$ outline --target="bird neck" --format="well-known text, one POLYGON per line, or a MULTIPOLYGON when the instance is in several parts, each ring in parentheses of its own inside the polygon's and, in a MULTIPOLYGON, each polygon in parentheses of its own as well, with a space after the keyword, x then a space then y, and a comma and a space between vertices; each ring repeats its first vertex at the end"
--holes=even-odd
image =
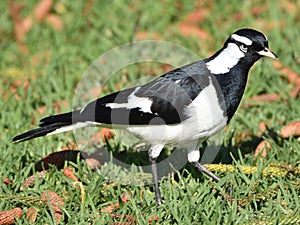
POLYGON ((224 106, 226 113, 227 119, 228 117, 227 124, 230 121, 237 109, 240 103, 246 86, 248 75, 249 70, 254 63, 245 58, 241 58, 236 61, 227 59, 229 58, 224 57, 224 52, 220 51, 213 56, 205 60, 206 64, 215 77, 222 95, 221 98, 224 102, 224 106), (213 69, 218 64, 224 70, 217 69, 213 69))

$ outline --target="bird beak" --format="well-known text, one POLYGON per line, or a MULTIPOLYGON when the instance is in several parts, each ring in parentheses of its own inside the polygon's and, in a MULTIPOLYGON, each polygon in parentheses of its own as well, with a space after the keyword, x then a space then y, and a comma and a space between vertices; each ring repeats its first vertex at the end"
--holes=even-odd
POLYGON ((269 57, 274 59, 278 59, 277 55, 267 48, 264 48, 264 49, 258 52, 258 54, 262 55, 263 56, 269 57))

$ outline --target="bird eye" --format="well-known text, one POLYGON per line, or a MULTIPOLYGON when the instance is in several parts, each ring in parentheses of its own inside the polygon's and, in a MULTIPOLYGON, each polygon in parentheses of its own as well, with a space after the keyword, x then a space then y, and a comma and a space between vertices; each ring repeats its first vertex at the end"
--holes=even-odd
POLYGON ((242 52, 246 53, 248 49, 249 48, 245 45, 243 44, 242 43, 239 47, 242 52))

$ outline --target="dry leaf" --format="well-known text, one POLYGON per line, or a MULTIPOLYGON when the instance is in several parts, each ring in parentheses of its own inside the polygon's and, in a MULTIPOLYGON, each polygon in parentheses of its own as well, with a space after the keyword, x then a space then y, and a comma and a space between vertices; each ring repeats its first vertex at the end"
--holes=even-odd
POLYGON ((151 225, 154 221, 158 221, 159 220, 159 216, 153 216, 148 219, 148 220, 151 225))
POLYGON ((236 135, 235 136, 234 138, 237 143, 241 143, 246 139, 249 137, 253 136, 253 132, 251 131, 245 131, 241 132, 236 135))
POLYGON ((64 107, 68 107, 69 105, 68 101, 67 100, 64 100, 60 101, 59 102, 57 101, 53 102, 52 105, 56 110, 56 113, 59 114, 61 113, 61 109, 62 105, 64 107))
POLYGON ((38 210, 34 208, 29 208, 26 214, 26 219, 28 219, 30 223, 34 223, 36 220, 38 212, 38 210))
POLYGON ((122 197, 120 197, 122 202, 125 203, 129 201, 129 199, 133 198, 132 197, 132 193, 129 193, 125 192, 120 196, 122 197))
POLYGON ((179 29, 182 34, 182 35, 187 36, 195 36, 203 40, 207 39, 208 35, 207 32, 199 28, 198 26, 186 24, 185 23, 181 23, 180 25, 179 23, 179 29))
POLYGON ((13 183, 13 181, 6 177, 2 179, 4 180, 3 181, 5 185, 12 185, 13 183))
MULTIPOLYGON (((28 187, 33 186, 36 180, 36 179, 40 179, 44 177, 47 173, 47 171, 40 171, 42 172, 38 172, 38 173, 33 175, 29 177, 22 183, 23 185, 24 186, 28 188, 28 187)), ((20 190, 23 190, 23 188, 21 185, 20 190)))
POLYGON ((207 11, 202 8, 194 10, 185 17, 184 22, 188 24, 198 24, 202 22, 205 18, 207 14, 207 11))
POLYGON ((39 64, 44 64, 42 65, 48 64, 49 60, 50 62, 51 56, 51 50, 47 50, 45 51, 40 51, 36 53, 32 56, 30 60, 32 65, 35 66, 39 64))
POLYGON ((33 11, 34 11, 34 14, 37 21, 40 22, 45 19, 51 10, 51 9, 53 5, 53 4, 52 0, 41 0, 36 6, 33 11))
POLYGON ((85 159, 85 160, 88 166, 92 169, 94 169, 101 166, 100 160, 99 162, 97 159, 93 158, 89 158, 85 159))
POLYGON ((12 17, 14 25, 14 32, 16 40, 20 43, 21 43, 24 41, 25 35, 30 29, 31 28, 33 23, 32 19, 28 17, 23 20, 22 19, 20 15, 25 5, 23 4, 16 4, 13 0, 9 0, 8 4, 9 8, 10 16, 12 17))
POLYGON ((281 129, 280 136, 283 138, 287 138, 293 136, 297 137, 300 136, 300 121, 294 121, 290 123, 285 126, 281 129))
POLYGON ((138 222, 136 218, 131 215, 127 215, 123 216, 122 214, 111 214, 111 217, 114 218, 121 219, 123 217, 124 219, 128 221, 129 222, 116 222, 112 224, 114 225, 133 225, 138 223, 136 222, 138 222))
POLYGON ((60 148, 60 151, 64 151, 71 150, 76 151, 77 148, 78 150, 78 146, 76 142, 70 142, 72 143, 67 143, 67 145, 60 148))
POLYGON ((248 99, 252 101, 263 102, 273 102, 278 100, 279 98, 279 94, 275 93, 271 94, 263 94, 251 97, 251 98, 248 99))
POLYGON ((33 24, 32 18, 28 17, 19 22, 15 25, 15 33, 17 41, 22 42, 24 41, 26 33, 30 30, 33 24))
POLYGON ((260 122, 259 125, 259 129, 263 132, 264 132, 268 131, 268 127, 266 122, 260 122))
POLYGON ((164 71, 162 72, 166 73, 172 70, 173 69, 175 68, 171 65, 166 63, 164 63, 159 67, 164 71))
POLYGON ((67 177, 75 181, 78 181, 78 179, 75 175, 73 171, 73 168, 71 166, 67 166, 67 167, 63 169, 63 174, 67 177))
POLYGON ((111 204, 101 209, 101 213, 102 212, 112 213, 115 209, 121 208, 120 207, 119 203, 114 204, 114 203, 111 204))
POLYGON ((297 85, 290 93, 291 97, 295 99, 299 96, 300 90, 300 83, 299 81, 297 85))
POLYGON ((51 14, 47 16, 46 21, 49 24, 57 31, 59 31, 63 29, 63 23, 60 17, 54 14, 51 14))
POLYGON ((46 204, 50 203, 49 208, 52 210, 57 224, 60 223, 60 222, 62 218, 62 209, 64 206, 64 202, 62 198, 54 192, 49 190, 42 192, 41 198, 42 202, 46 203, 46 204))
POLYGON ((268 141, 264 140, 262 140, 258 145, 255 150, 254 153, 254 157, 258 157, 257 156, 261 155, 262 158, 266 158, 267 156, 267 149, 271 149, 271 145, 268 141))
POLYGON ((138 40, 143 40, 148 39, 159 40, 160 38, 160 37, 159 33, 155 32, 141 31, 140 31, 135 34, 135 38, 138 40))
POLYGON ((238 12, 233 15, 233 19, 236 21, 240 21, 244 19, 244 14, 242 12, 238 12))
POLYGON ((273 64, 276 69, 281 71, 282 73, 282 74, 286 75, 289 83, 293 83, 295 84, 299 83, 299 80, 300 78, 297 73, 287 67, 286 67, 278 61, 277 60, 273 62, 273 64))
POLYGON ((0 223, 1 225, 5 225, 14 224, 15 222, 15 218, 20 218, 22 216, 23 212, 21 208, 18 207, 13 209, 0 212, 0 223))
POLYGON ((101 129, 100 133, 101 131, 101 139, 104 143, 105 142, 110 139, 114 137, 115 134, 114 133, 111 129, 105 128, 101 128, 100 131, 101 129))

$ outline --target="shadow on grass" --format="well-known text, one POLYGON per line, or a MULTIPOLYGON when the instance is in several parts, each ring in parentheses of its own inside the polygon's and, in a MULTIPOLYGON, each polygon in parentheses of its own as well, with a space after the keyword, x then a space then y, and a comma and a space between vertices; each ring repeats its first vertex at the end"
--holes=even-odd
MULTIPOLYGON (((127 169, 132 165, 143 168, 144 172, 151 173, 148 155, 148 146, 145 146, 141 149, 127 149, 118 144, 111 145, 108 141, 105 146, 101 147, 95 146, 90 147, 95 149, 93 154, 89 154, 83 151, 75 150, 66 150, 53 153, 45 157, 36 163, 35 167, 35 171, 48 170, 52 165, 60 169, 64 167, 65 163, 71 162, 76 163, 80 160, 86 160, 87 163, 91 158, 96 164, 92 167, 100 167, 104 165, 108 162, 115 161, 117 165, 128 165, 127 169)), ((257 145, 262 139, 255 135, 247 137, 247 140, 243 140, 237 144, 231 144, 234 142, 230 141, 225 145, 221 145, 215 158, 212 161, 204 163, 219 164, 232 164, 233 159, 237 160, 254 151, 257 145)), ((175 174, 176 179, 176 168, 180 168, 179 173, 186 169, 191 173, 194 178, 202 179, 203 177, 202 173, 198 172, 191 164, 187 162, 187 156, 186 152, 179 149, 171 150, 166 148, 160 155, 157 162, 165 161, 164 165, 166 165, 165 171, 158 171, 160 177, 164 176, 171 173, 175 174), (176 160, 170 161, 169 158, 178 159, 182 164, 182 159, 185 163, 181 166, 176 165, 176 160)), ((205 141, 200 148, 201 156, 205 155, 203 149, 207 149, 207 144, 205 141)), ((202 162, 200 158, 201 164, 202 162)))

